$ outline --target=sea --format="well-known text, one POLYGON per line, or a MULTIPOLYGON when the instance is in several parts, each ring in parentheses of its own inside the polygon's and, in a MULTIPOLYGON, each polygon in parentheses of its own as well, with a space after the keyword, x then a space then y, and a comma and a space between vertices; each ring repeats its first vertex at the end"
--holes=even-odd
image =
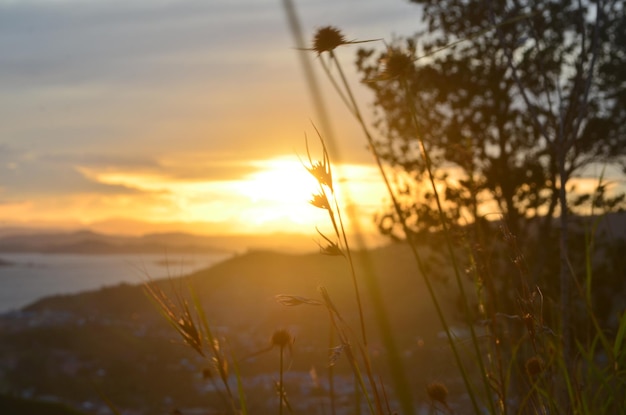
POLYGON ((0 268, 0 313, 15 311, 41 298, 52 295, 77 293, 125 283, 140 284, 150 279, 182 276, 214 265, 233 256, 233 253, 191 254, 106 254, 52 254, 30 253, 1 253, 0 258, 2 264, 0 268))

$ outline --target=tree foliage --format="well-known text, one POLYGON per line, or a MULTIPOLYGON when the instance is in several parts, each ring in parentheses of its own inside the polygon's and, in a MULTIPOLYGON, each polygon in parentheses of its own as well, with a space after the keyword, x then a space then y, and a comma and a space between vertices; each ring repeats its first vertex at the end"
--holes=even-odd
MULTIPOLYGON (((561 212, 559 197, 562 183, 568 193, 570 209, 590 198, 574 191, 572 178, 587 175, 592 166, 618 166, 626 173, 626 68, 626 14, 624 1, 553 0, 540 2, 513 0, 411 0, 422 7, 422 18, 428 29, 412 38, 397 39, 382 52, 366 49, 358 50, 357 65, 365 84, 375 94, 373 103, 376 125, 382 138, 377 141, 378 151, 395 170, 398 190, 408 223, 415 232, 437 229, 439 225, 431 190, 424 186, 425 166, 420 156, 416 137, 421 136, 430 153, 449 219, 454 223, 473 223, 491 213, 502 214, 510 230, 517 235, 523 234, 525 221, 540 217, 543 229, 550 227, 553 218, 561 212), (390 57, 399 52, 410 54, 416 62, 402 81, 380 78, 390 57), (419 123, 418 132, 410 120, 414 113, 419 123)), ((403 237, 396 213, 389 213, 378 218, 382 233, 403 237)), ((623 196, 603 191, 603 200, 613 207, 623 200, 623 196)))

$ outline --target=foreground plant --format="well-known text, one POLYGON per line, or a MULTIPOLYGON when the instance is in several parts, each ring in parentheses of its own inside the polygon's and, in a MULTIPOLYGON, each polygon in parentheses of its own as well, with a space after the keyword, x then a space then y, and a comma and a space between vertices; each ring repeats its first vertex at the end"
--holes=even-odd
POLYGON ((242 382, 240 377, 236 360, 229 359, 220 341, 213 333, 199 298, 192 285, 188 283, 188 292, 191 299, 191 303, 180 289, 173 289, 173 295, 167 295, 158 283, 150 281, 143 286, 149 298, 153 300, 161 314, 180 336, 186 344, 209 363, 209 367, 203 371, 203 377, 213 382, 215 378, 212 374, 217 373, 218 377, 226 392, 225 397, 221 392, 221 388, 216 388, 226 405, 233 414, 247 414, 247 409, 242 382), (238 389, 238 393, 236 396, 229 383, 229 360, 233 362, 238 389))
MULTIPOLYGON (((593 273, 592 264, 593 231, 586 240, 584 284, 577 286, 578 306, 585 311, 587 336, 570 340, 569 315, 561 314, 559 326, 545 319, 547 298, 531 277, 526 257, 518 241, 518 223, 505 217, 514 210, 505 210, 500 231, 502 249, 510 259, 509 272, 492 275, 480 238, 472 239, 454 229, 460 215, 450 215, 443 204, 450 199, 463 202, 471 210, 477 235, 480 231, 478 209, 480 177, 475 175, 474 144, 470 139, 462 152, 468 179, 464 184, 470 194, 440 193, 441 164, 437 163, 433 132, 425 133, 423 111, 414 96, 419 92, 412 83, 418 70, 414 43, 408 42, 408 50, 387 45, 381 68, 366 79, 368 86, 383 83, 396 92, 394 104, 399 107, 414 146, 407 145, 402 151, 426 179, 434 213, 430 217, 440 230, 469 335, 466 340, 455 336, 414 238, 417 233, 409 220, 413 213, 402 207, 397 187, 393 186, 383 165, 387 160, 364 117, 336 53, 338 47, 371 41, 349 41, 337 27, 327 26, 318 30, 308 51, 313 51, 340 98, 359 124, 391 199, 395 224, 399 226, 409 246, 445 334, 470 403, 466 411, 477 414, 551 414, 555 413, 608 414, 616 413, 626 406, 626 313, 621 312, 615 330, 606 330, 595 315, 592 294, 593 273), (466 253, 467 272, 471 283, 464 282, 459 251, 466 253), (486 328, 483 337, 476 334, 479 324, 486 328), (502 307, 510 294, 513 304, 502 307)), ((321 300, 279 294, 275 300, 286 306, 322 306, 329 319, 329 364, 331 368, 340 359, 346 359, 355 380, 355 390, 360 393, 372 415, 395 413, 383 382, 372 367, 360 284, 336 191, 327 140, 314 126, 322 148, 321 161, 314 161, 307 143, 307 169, 320 185, 309 203, 327 212, 332 232, 319 232, 321 254, 344 257, 348 265, 360 329, 356 335, 333 301, 331 293, 324 287, 319 288, 321 300)), ((192 350, 209 360, 224 386, 229 409, 234 413, 246 413, 242 382, 238 374, 238 400, 228 384, 229 360, 236 369, 238 361, 227 355, 213 334, 195 292, 191 290, 191 304, 178 291, 169 299, 156 284, 148 284, 146 289, 166 318, 192 350)), ((366 273, 373 268, 366 265, 363 277, 387 353, 396 395, 404 415, 413 415, 415 394, 408 386, 387 318, 375 277, 366 273)), ((290 351, 294 339, 287 330, 278 330, 272 335, 270 346, 259 353, 279 348, 277 393, 279 397, 278 414, 291 408, 284 388, 285 352, 290 351)), ((431 413, 454 413, 455 397, 447 390, 451 382, 429 382, 426 387, 431 413)), ((519 14, 497 23, 493 14, 487 27, 449 45, 457 45, 465 39, 475 40, 493 29, 497 34, 491 41, 505 43, 503 28, 537 16, 536 12, 519 14)), ((562 197, 570 173, 556 172, 559 163, 562 171, 566 148, 561 148, 554 155, 553 184, 560 174, 562 186, 550 188, 562 197)), ((329 376, 331 411, 335 413, 332 369, 329 376)), ((504 54, 504 66, 514 74, 516 70, 509 56, 504 54)), ((558 199, 553 192, 551 210, 557 206, 558 199)), ((359 413, 361 402, 357 398, 353 409, 359 413)), ((450 46, 443 46, 429 53, 441 52, 450 46)), ((444 146, 443 150, 454 152, 458 149, 444 146)), ((561 200, 564 214, 568 206, 561 200)))
MULTIPOLYGON (((405 157, 413 150, 421 159, 421 166, 429 184, 439 226, 442 231, 470 335, 470 343, 473 350, 473 363, 478 365, 483 393, 478 393, 457 347, 458 341, 452 334, 412 237, 414 233, 408 222, 407 214, 401 205, 382 165, 383 157, 364 118, 336 54, 335 49, 350 44, 338 28, 328 26, 318 30, 314 37, 312 50, 317 53, 321 66, 339 96, 362 129, 367 143, 387 187, 394 211, 394 217, 412 250, 419 269, 423 276, 456 360, 459 371, 471 399, 473 412, 480 413, 485 406, 492 414, 526 411, 528 407, 516 405, 515 400, 525 393, 520 391, 509 394, 512 382, 517 383, 518 371, 514 362, 528 354, 537 356, 528 359, 527 373, 537 374, 539 363, 545 359, 556 370, 554 379, 542 386, 534 381, 528 390, 536 395, 532 409, 539 413, 546 411, 568 411, 582 399, 576 374, 569 372, 573 357, 569 348, 569 320, 567 314, 562 316, 562 327, 554 329, 547 327, 544 318, 544 298, 542 290, 530 283, 529 268, 516 243, 517 223, 512 232, 505 225, 504 240, 514 253, 512 264, 519 272, 513 315, 507 315, 509 308, 504 311, 498 309, 495 285, 488 278, 488 296, 484 295, 482 270, 475 265, 483 261, 469 242, 467 248, 476 283, 476 296, 481 306, 480 313, 488 322, 490 346, 487 353, 473 326, 479 322, 471 310, 470 297, 461 278, 461 268, 452 239, 450 220, 443 207, 444 199, 440 194, 429 146, 425 143, 414 97, 417 91, 408 82, 416 73, 415 62, 419 59, 397 47, 388 47, 383 57, 380 72, 370 73, 366 81, 371 85, 380 82, 397 85, 396 106, 402 107, 398 113, 406 117, 408 122, 402 124, 418 145, 412 149, 409 145, 401 147, 405 157), (506 327, 508 317, 512 326, 521 324, 516 336, 505 346, 502 327, 506 327), (565 388, 567 397, 554 388, 565 388)), ((498 22, 492 20, 490 29, 467 35, 466 39, 474 40, 492 30, 499 37, 502 32, 538 15, 534 12, 519 14, 498 22)), ((465 184, 469 186, 475 221, 477 217, 478 195, 476 190, 480 184, 473 173, 465 184)), ((613 355, 611 348, 596 323, 597 341, 601 342, 606 354, 613 355)), ((599 352, 594 345, 592 354, 580 352, 585 358, 585 367, 596 366, 589 360, 599 352)), ((561 198, 567 178, 562 177, 561 198)), ((620 343, 621 329, 615 338, 620 343)), ((333 241, 324 236, 331 248, 333 241)), ((593 310, 589 308, 589 312, 593 321, 593 310)), ((442 52, 446 46, 434 52, 442 52)), ((326 204, 317 207, 329 208, 326 204)), ((408 42, 410 48, 416 44, 408 42)), ((507 217, 506 224, 511 223, 507 217)))
POLYGON ((284 329, 274 331, 271 341, 271 346, 279 348, 279 354, 280 358, 279 363, 279 381, 277 386, 277 390, 279 397, 279 415, 283 415, 283 408, 288 405, 286 393, 284 386, 284 380, 283 376, 284 372, 284 355, 286 349, 291 350, 294 340, 290 332, 284 329))

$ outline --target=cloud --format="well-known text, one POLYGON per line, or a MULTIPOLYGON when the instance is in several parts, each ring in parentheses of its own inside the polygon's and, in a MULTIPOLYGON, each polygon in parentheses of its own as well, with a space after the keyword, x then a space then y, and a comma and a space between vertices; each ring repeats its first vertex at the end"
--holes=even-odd
POLYGON ((280 31, 268 31, 267 19, 276 18, 268 2, 233 3, 224 1, 148 2, 93 1, 89 2, 35 3, 29 2, 0 6, 0 35, 7 44, 0 59, 3 68, 2 83, 8 87, 36 87, 62 84, 72 85, 96 82, 114 84, 131 84, 135 87, 159 81, 178 79, 191 74, 197 76, 209 65, 219 71, 219 66, 246 56, 252 56, 259 49, 247 48, 253 41, 276 39, 280 31))
POLYGON ((19 200, 35 196, 57 196, 61 198, 68 195, 91 193, 110 194, 136 194, 139 190, 120 185, 108 185, 91 180, 81 173, 72 163, 68 163, 67 157, 56 157, 52 155, 41 155, 2 144, 2 157, 0 157, 0 185, 5 202, 19 200))
MULTIPOLYGON (((310 100, 303 79, 293 44, 280 3, 273 0, 182 0, 92 0, 0 0, 0 122, 0 198, 8 202, 31 201, 30 216, 49 215, 57 207, 63 216, 63 204, 74 206, 72 215, 80 215, 81 206, 94 217, 96 210, 121 215, 145 205, 163 217, 188 208, 184 203, 206 205, 213 199, 234 204, 236 197, 219 186, 255 175, 262 167, 251 161, 304 154, 304 134, 314 137, 310 100), (204 191, 185 198, 172 191, 179 183, 204 191), (152 187, 138 186, 145 179, 153 180, 152 187), (80 202, 79 195, 91 195, 87 202, 80 202)), ((322 25, 337 24, 353 38, 380 37, 397 28, 391 21, 410 22, 407 5, 393 6, 377 0, 297 1, 306 34, 322 25)), ((359 130, 325 83, 339 141, 343 146, 341 162, 366 162, 370 160, 359 130)), ((355 50, 345 48, 345 57, 351 61, 355 50)))
MULTIPOLYGON (((4 91, 0 101, 0 129, 3 139, 41 148, 82 147, 97 149, 123 148, 129 152, 147 152, 154 156, 180 148, 238 153, 240 157, 270 157, 279 154, 292 154, 299 148, 310 117, 309 100, 283 12, 275 1, 189 1, 181 2, 137 0, 133 1, 26 1, 0 4, 0 41, 3 45, 0 57, 0 87, 4 91)), ((378 10, 384 18, 398 18, 398 7, 373 7, 374 2, 359 3, 322 1, 298 3, 308 33, 321 24, 346 22, 346 32, 360 37, 358 27, 369 27, 378 10)), ((353 134, 342 135, 342 141, 353 147, 353 134)), ((346 157, 367 157, 365 151, 345 153, 346 157)), ((347 112, 337 112, 337 118, 346 119, 347 112)))

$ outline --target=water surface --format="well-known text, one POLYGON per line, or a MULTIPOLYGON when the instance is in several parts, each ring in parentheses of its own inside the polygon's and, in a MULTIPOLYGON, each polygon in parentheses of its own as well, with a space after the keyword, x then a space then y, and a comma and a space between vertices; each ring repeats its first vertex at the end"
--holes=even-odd
POLYGON ((147 278, 175 277, 183 275, 205 268, 230 257, 233 254, 172 254, 168 256, 161 254, 120 254, 106 255, 66 254, 13 253, 9 254, 0 254, 0 259, 10 264, 0 266, 0 313, 21 308, 44 296, 73 293, 124 283, 139 284, 145 282, 147 278))

